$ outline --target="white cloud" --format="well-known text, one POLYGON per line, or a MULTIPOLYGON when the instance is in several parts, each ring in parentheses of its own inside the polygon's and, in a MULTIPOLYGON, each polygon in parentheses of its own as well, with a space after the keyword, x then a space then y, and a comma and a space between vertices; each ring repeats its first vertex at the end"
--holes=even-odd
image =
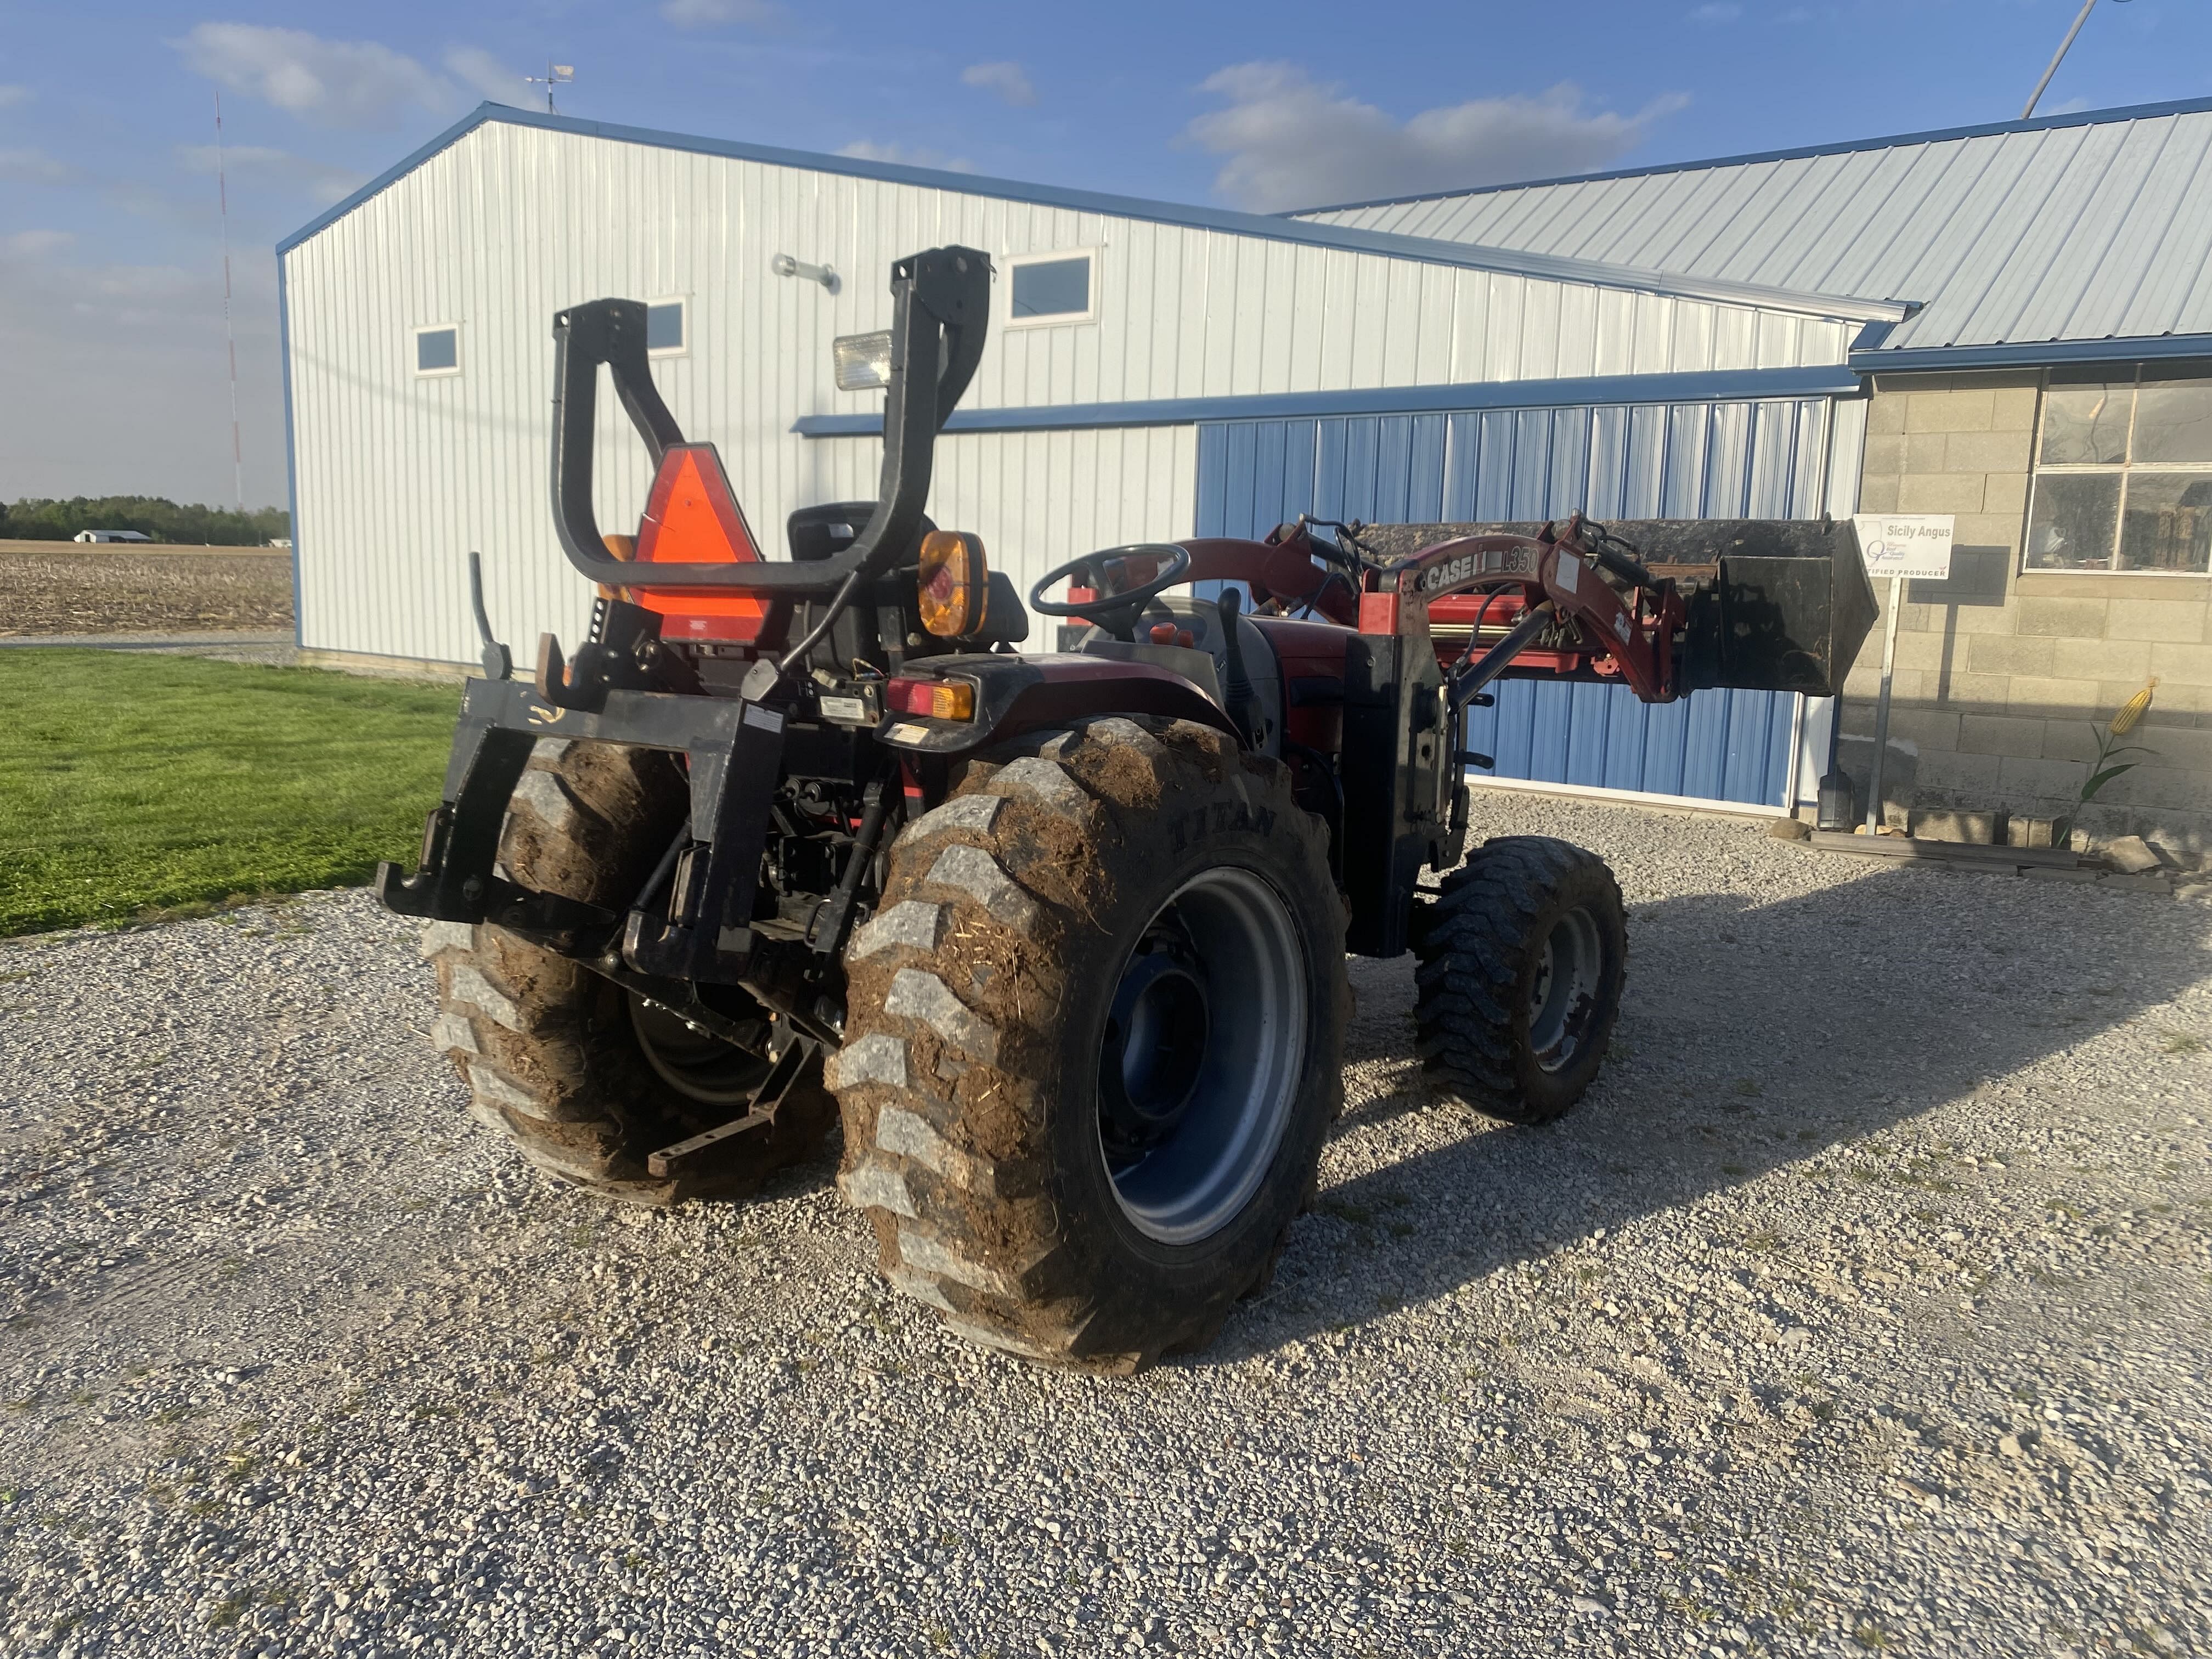
POLYGON ((1697 6, 1688 14, 1690 21, 1705 25, 1717 25, 1737 21, 1741 18, 1743 8, 1741 4, 1726 3, 1726 0, 1716 0, 1715 3, 1706 3, 1697 6))
POLYGON ((453 76, 488 100, 515 105, 526 89, 525 76, 509 67, 491 52, 476 47, 457 47, 448 51, 442 59, 443 66, 453 76))
POLYGON ((659 10, 664 20, 681 28, 705 28, 731 24, 763 25, 776 20, 780 9, 769 0, 665 0, 659 10))
POLYGON ((1006 104, 1018 107, 1034 106, 1038 99, 1026 70, 1019 63, 1010 61, 978 63, 964 69, 960 78, 966 86, 995 92, 1006 104))
POLYGON ((1565 82, 1536 94, 1481 99, 1421 112, 1403 123, 1284 62, 1257 62, 1231 66, 1209 77, 1201 88, 1226 97, 1229 107, 1195 118, 1185 131, 1184 138, 1226 158, 1215 179, 1217 191, 1240 206, 1266 211, 1558 175, 1599 168, 1640 143, 1651 123, 1689 101, 1679 94, 1660 97, 1632 116, 1585 108, 1580 88, 1565 82))
MULTIPOLYGON (((364 174, 271 147, 225 146, 220 158, 231 178, 267 179, 325 205, 338 200, 363 182, 364 174)), ((211 175, 216 173, 219 156, 214 145, 178 146, 178 159, 192 173, 211 175)))
POLYGON ((33 95, 29 88, 20 84, 0 84, 0 109, 28 101, 33 95))
POLYGON ((454 85, 414 59, 375 42, 327 40, 302 30, 234 23, 202 23, 178 45, 191 69, 230 89, 255 96, 316 125, 370 130, 390 125, 416 111, 446 113, 462 98, 454 85))
POLYGON ((840 148, 836 154, 856 159, 963 173, 975 172, 974 165, 968 160, 949 156, 927 148, 909 146, 896 142, 879 143, 859 139, 840 148))
POLYGON ((0 240, 0 249, 7 258, 27 261, 40 260, 72 246, 76 240, 73 233, 51 229, 33 229, 15 233, 0 240))
POLYGON ((34 149, 0 149, 0 179, 15 182, 63 183, 79 177, 77 169, 34 149))

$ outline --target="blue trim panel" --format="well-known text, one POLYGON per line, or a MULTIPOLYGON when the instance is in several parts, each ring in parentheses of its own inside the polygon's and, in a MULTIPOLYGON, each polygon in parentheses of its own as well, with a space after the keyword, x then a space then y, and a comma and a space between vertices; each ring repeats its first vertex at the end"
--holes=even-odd
POLYGON ((277 254, 280 366, 285 441, 292 595, 295 617, 295 647, 304 645, 304 621, 301 600, 301 539, 296 472, 296 442, 293 400, 289 343, 289 294, 283 256, 277 254))
POLYGON ((519 110, 488 102, 278 244, 280 254, 297 246, 483 125, 499 122, 661 149, 1028 203, 1068 210, 1418 261, 1847 319, 1902 317, 1899 304, 1653 271, 1580 259, 1291 221, 1281 218, 715 139, 519 110))
POLYGON ((1285 216, 1345 211, 1562 185, 1700 171, 2004 135, 2212 112, 2212 97, 2057 114, 2033 118, 1959 127, 1581 174, 1567 175, 1291 210, 1285 216))
POLYGON ((1979 345, 1862 349, 1856 345, 1849 355, 1850 368, 1860 374, 1933 370, 2037 367, 2080 362, 2128 362, 2181 358, 2212 358, 2212 333, 2068 341, 2029 342, 1979 345))
MULTIPOLYGON (((1735 399, 1857 395, 1863 389, 1858 376, 1839 365, 1796 368, 1549 380, 958 410, 944 428, 950 433, 1070 429, 1188 424, 1201 421, 1271 419, 1735 399)), ((877 436, 883 431, 879 412, 801 416, 790 430, 807 438, 877 436)))

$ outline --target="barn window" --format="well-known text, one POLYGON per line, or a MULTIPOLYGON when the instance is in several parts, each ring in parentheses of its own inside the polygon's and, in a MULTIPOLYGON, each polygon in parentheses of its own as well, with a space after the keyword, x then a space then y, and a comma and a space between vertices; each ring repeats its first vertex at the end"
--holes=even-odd
POLYGON ((2212 569, 2212 364, 2053 371, 2043 398, 2025 562, 2027 569, 2203 574, 2212 569))
POLYGON ((454 325, 420 327, 415 331, 415 372, 418 376, 452 374, 459 373, 458 356, 458 328, 454 325))
POLYGON ((1019 257, 1009 260, 1010 323, 1016 325, 1089 321, 1096 317, 1096 252, 1081 252, 1019 257))
POLYGON ((647 337, 648 355, 661 356, 682 355, 688 349, 687 302, 684 298, 675 297, 651 301, 647 307, 647 337))

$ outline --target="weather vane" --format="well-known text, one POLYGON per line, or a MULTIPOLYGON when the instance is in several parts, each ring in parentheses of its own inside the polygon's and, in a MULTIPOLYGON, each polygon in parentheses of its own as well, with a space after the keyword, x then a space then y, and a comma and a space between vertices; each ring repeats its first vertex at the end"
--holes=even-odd
POLYGON ((543 84, 546 89, 546 102, 548 113, 557 113, 553 95, 553 88, 556 85, 573 83, 574 73, 573 65, 554 64, 549 61, 546 76, 524 77, 527 84, 543 84))

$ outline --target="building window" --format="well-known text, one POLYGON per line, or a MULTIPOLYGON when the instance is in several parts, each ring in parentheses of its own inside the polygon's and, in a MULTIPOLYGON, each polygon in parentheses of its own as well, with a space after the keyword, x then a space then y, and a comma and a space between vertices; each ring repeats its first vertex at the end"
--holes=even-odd
POLYGON ((2212 363, 2172 366, 2140 365, 2130 370, 2052 371, 2044 396, 2024 562, 2025 569, 2203 574, 2212 571, 2212 363))
POLYGON ((420 327, 415 331, 415 372, 419 376, 455 374, 459 372, 458 356, 458 328, 453 325, 420 327))
POLYGON ((647 306, 647 336, 648 356, 662 356, 683 355, 688 350, 687 301, 680 297, 650 301, 647 306))
POLYGON ((1017 257, 1009 260, 1009 323, 1014 325, 1070 323, 1093 320, 1097 314, 1096 251, 1017 257))

